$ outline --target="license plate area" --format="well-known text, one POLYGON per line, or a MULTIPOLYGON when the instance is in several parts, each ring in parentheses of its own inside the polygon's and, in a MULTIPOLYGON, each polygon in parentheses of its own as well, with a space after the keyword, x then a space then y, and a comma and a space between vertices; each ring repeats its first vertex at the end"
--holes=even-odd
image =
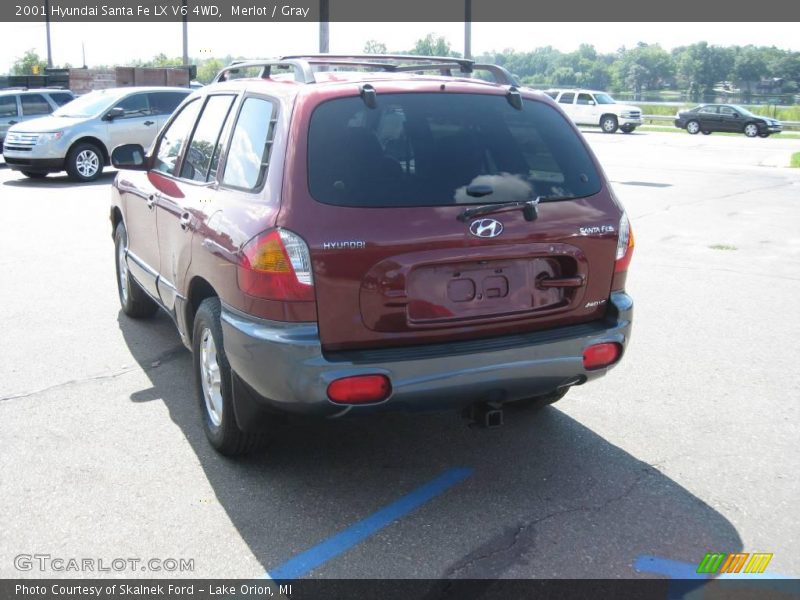
POLYGON ((407 295, 406 316, 408 325, 412 327, 440 325, 452 322, 513 318, 533 312, 554 310, 568 305, 574 294, 573 288, 545 288, 537 286, 537 282, 546 279, 558 279, 575 274, 576 268, 575 262, 567 257, 534 257, 499 260, 489 260, 464 263, 425 265, 412 269, 408 276, 406 291, 407 295))

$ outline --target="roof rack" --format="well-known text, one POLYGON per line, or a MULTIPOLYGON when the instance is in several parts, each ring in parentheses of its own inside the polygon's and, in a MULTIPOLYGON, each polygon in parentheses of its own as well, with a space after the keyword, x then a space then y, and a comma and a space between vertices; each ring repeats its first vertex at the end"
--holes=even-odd
POLYGON ((273 67, 293 69, 296 82, 305 84, 316 83, 313 67, 326 66, 349 66, 375 69, 388 72, 413 72, 436 71, 445 76, 452 76, 454 69, 463 74, 470 74, 477 70, 491 73, 496 83, 501 85, 518 86, 518 81, 505 69, 497 65, 476 63, 472 60, 452 57, 405 55, 371 54, 308 54, 284 56, 276 59, 237 61, 233 61, 228 67, 223 68, 213 81, 217 82, 226 81, 228 74, 237 72, 242 68, 250 68, 261 67, 261 78, 269 78, 273 67))

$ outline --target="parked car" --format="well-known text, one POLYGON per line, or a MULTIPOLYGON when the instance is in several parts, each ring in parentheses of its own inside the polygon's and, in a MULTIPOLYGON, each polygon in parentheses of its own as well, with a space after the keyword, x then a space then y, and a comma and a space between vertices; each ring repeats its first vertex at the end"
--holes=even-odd
POLYGON ((66 170, 72 180, 85 182, 95 180, 109 163, 110 153, 116 146, 133 142, 148 148, 161 127, 175 108, 192 90, 170 87, 126 87, 93 91, 61 107, 50 116, 16 124, 9 129, 6 139, 4 155, 7 166, 32 178, 41 178, 52 172, 66 170))
POLYGON ((756 115, 741 106, 724 104, 703 104, 686 111, 679 111, 676 115, 674 123, 676 127, 684 129, 689 133, 694 135, 700 132, 707 135, 713 132, 728 132, 743 133, 749 137, 760 137, 765 138, 782 131, 781 121, 756 115))
POLYGON ((554 99, 565 112, 576 124, 586 126, 598 126, 606 133, 615 133, 618 129, 625 133, 631 133, 642 124, 642 113, 639 107, 618 103, 608 94, 604 92, 589 90, 563 89, 554 89, 544 92, 554 99))
POLYGON ((44 89, 0 89, 0 154, 3 150, 4 140, 10 127, 19 123, 50 114, 60 107, 74 99, 73 93, 68 90, 44 89))
POLYGON ((219 452, 236 455, 258 445, 278 413, 298 413, 332 418, 383 410, 466 408, 480 424, 498 425, 506 402, 540 407, 559 400, 570 388, 603 375, 620 360, 630 335, 633 303, 624 288, 634 243, 629 220, 581 133, 544 93, 514 88, 512 76, 497 66, 486 66, 498 83, 441 74, 457 65, 466 73, 478 68, 472 61, 454 58, 319 55, 233 65, 179 106, 147 153, 141 144, 120 145, 111 156, 120 171, 114 180, 110 213, 121 310, 130 317, 148 317, 161 308, 172 315, 184 344, 192 350, 196 393, 208 439, 219 452), (259 77, 225 80, 229 71, 258 67, 259 77), (379 72, 347 72, 349 62, 370 62, 379 72), (274 75, 277 67, 291 68, 292 75, 274 75))

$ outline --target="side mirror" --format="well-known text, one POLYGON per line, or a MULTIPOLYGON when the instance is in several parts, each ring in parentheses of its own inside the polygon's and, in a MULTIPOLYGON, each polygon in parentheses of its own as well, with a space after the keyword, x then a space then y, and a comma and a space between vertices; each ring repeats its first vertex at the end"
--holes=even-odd
POLYGON ((112 152, 111 159, 111 163, 115 168, 122 169, 145 171, 149 169, 149 162, 141 145, 137 144, 125 144, 115 148, 112 152))
POLYGON ((125 110, 120 107, 114 107, 107 112, 104 116, 104 120, 111 121, 117 118, 121 117, 125 115, 125 110))
POLYGON ((735 118, 740 118, 740 114, 737 112, 733 112, 732 115, 735 118))
POLYGON ((591 100, 589 102, 588 100, 588 105, 594 106, 595 105, 595 101, 591 100))

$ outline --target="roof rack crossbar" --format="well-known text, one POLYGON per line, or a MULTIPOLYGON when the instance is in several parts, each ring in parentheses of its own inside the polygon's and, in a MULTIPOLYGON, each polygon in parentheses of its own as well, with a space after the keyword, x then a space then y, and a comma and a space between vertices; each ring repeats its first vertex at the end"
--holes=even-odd
POLYGON ((427 63, 438 62, 459 64, 465 72, 469 72, 469 70, 474 63, 471 59, 467 59, 452 57, 397 54, 307 54, 303 55, 288 55, 280 58, 285 59, 328 60, 365 60, 371 62, 385 61, 402 62, 427 63))
POLYGON ((477 64, 472 60, 452 57, 407 55, 369 54, 309 54, 284 56, 277 59, 235 61, 221 70, 214 80, 215 82, 226 81, 228 73, 235 72, 242 68, 262 67, 261 78, 270 77, 272 67, 293 68, 295 80, 300 83, 316 83, 313 66, 347 66, 378 69, 383 71, 394 72, 437 71, 444 76, 452 76, 452 71, 456 69, 464 74, 470 74, 477 70, 491 73, 496 83, 501 85, 516 86, 520 84, 513 75, 501 66, 490 64, 477 64))
POLYGON ((214 82, 220 82, 227 81, 227 77, 229 73, 236 72, 243 68, 253 68, 262 67, 260 77, 265 78, 270 77, 272 67, 289 68, 293 68, 295 80, 299 83, 303 83, 307 84, 316 82, 313 72, 308 62, 303 60, 283 59, 241 61, 234 61, 229 65, 221 70, 214 79, 214 82))
POLYGON ((370 61, 352 60, 341 60, 337 59, 331 60, 326 60, 308 59, 306 62, 310 65, 339 66, 354 66, 372 68, 388 71, 395 71, 398 69, 397 65, 390 63, 370 61))

